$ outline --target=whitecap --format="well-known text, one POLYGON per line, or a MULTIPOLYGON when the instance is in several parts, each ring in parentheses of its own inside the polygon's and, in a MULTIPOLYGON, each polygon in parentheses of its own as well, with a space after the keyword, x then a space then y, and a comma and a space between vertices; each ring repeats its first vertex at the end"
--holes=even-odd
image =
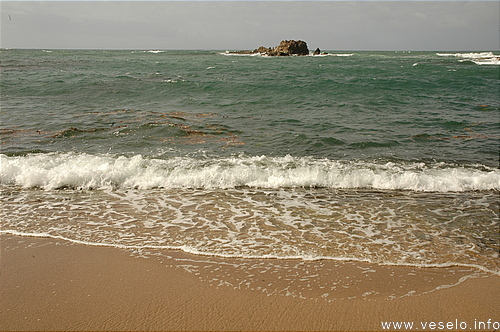
POLYGON ((341 54, 328 53, 327 55, 330 56, 345 57, 349 57, 355 55, 351 53, 341 54))
POLYGON ((224 158, 200 159, 181 157, 166 159, 151 159, 136 155, 132 157, 70 153, 54 153, 23 156, 12 156, 0 155, 1 170, 0 175, 0 183, 28 188, 40 187, 48 190, 67 187, 85 189, 136 188, 142 189, 159 188, 234 188, 238 187, 265 188, 319 187, 324 188, 366 188, 395 190, 432 191, 443 192, 479 190, 500 190, 500 170, 481 165, 429 164, 404 162, 398 163, 378 163, 362 161, 343 161, 290 156, 278 157, 257 156, 253 157, 244 156, 224 158))
POLYGON ((500 55, 496 55, 492 52, 481 52, 479 53, 436 53, 436 55, 446 57, 456 57, 463 59, 459 62, 470 61, 478 65, 500 65, 500 55))

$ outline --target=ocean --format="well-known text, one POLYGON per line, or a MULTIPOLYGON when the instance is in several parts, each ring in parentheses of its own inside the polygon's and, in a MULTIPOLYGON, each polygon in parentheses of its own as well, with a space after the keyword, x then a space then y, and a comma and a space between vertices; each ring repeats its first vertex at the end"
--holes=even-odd
POLYGON ((232 55, 222 51, 102 50, 29 50, 1 49, 0 180, 0 234, 57 238, 88 245, 107 246, 140 251, 143 255, 164 250, 179 250, 198 255, 218 258, 321 260, 374 263, 383 266, 432 267, 464 267, 489 275, 500 275, 499 193, 500 189, 499 151, 500 133, 499 56, 489 52, 331 52, 325 56, 276 57, 232 55))

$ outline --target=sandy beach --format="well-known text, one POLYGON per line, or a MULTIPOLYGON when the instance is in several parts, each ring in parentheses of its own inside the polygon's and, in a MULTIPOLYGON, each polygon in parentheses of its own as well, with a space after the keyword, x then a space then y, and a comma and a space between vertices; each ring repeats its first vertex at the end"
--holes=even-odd
MULTIPOLYGON (((283 292, 267 293, 254 285, 236 288, 225 285, 242 271, 233 269, 229 259, 216 261, 226 268, 227 281, 210 276, 207 263, 190 264, 195 273, 178 262, 196 262, 196 256, 175 252, 163 256, 148 258, 131 256, 129 252, 115 248, 86 246, 53 239, 21 237, 3 234, 1 238, 0 315, 0 330, 154 330, 161 331, 184 330, 288 330, 328 331, 341 330, 383 330, 381 322, 413 322, 413 329, 430 330, 494 330, 493 322, 500 321, 500 278, 495 276, 468 279, 455 286, 428 292, 430 281, 428 269, 410 273, 394 266, 391 270, 414 277, 407 279, 405 287, 414 291, 410 295, 388 300, 384 289, 392 287, 382 272, 376 274, 379 280, 372 280, 380 290, 379 294, 368 298, 361 296, 359 286, 343 287, 342 299, 328 301, 310 286, 308 296, 287 296, 283 292)), ((265 274, 266 284, 283 285, 290 282, 274 269, 272 273, 265 274)), ((342 267, 337 262, 336 269, 347 275, 351 269, 365 271, 367 267, 356 268, 354 264, 342 267)), ((317 266, 318 278, 328 282, 328 273, 322 274, 321 269, 329 269, 325 264, 317 266)), ((445 275, 449 269, 440 268, 441 273, 432 273, 445 275)))

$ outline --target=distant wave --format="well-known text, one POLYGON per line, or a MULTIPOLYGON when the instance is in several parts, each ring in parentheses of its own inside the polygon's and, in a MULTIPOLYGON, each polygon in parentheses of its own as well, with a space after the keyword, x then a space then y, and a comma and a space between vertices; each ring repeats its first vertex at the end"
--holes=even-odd
POLYGON ((473 53, 435 53, 439 56, 450 56, 466 58, 477 58, 492 57, 494 56, 493 52, 487 52, 475 53, 471 52, 473 53))
POLYGON ((226 52, 219 53, 219 54, 227 56, 241 56, 245 57, 249 56, 256 57, 254 56, 263 57, 268 57, 266 56, 265 56, 260 53, 251 53, 245 54, 237 53, 233 53, 229 51, 224 51, 226 52))
POLYGON ((482 52, 480 53, 435 53, 439 56, 450 57, 458 57, 464 59, 459 61, 470 61, 475 63, 479 65, 500 65, 500 56, 492 53, 494 52, 482 52))
POLYGON ((47 190, 61 188, 97 189, 134 188, 144 189, 159 188, 228 188, 241 187, 264 188, 311 187, 334 188, 364 188, 446 192, 453 191, 488 190, 500 190, 500 170, 480 165, 463 166, 443 163, 430 164, 420 163, 377 163, 361 161, 340 161, 291 156, 279 157, 248 157, 244 156, 227 158, 199 159, 184 157, 165 159, 148 159, 138 155, 132 157, 67 153, 55 153, 11 157, 0 154, 0 184, 13 185, 29 188, 43 188, 47 190))
POLYGON ((347 57, 355 55, 352 53, 339 54, 333 53, 329 53, 325 55, 332 56, 347 57))

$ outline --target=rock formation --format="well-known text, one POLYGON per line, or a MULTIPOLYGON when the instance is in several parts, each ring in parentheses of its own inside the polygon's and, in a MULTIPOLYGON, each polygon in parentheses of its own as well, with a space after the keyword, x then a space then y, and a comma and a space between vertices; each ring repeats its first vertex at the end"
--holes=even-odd
POLYGON ((309 50, 306 42, 299 40, 298 41, 292 40, 283 40, 285 41, 281 41, 280 45, 276 47, 273 49, 273 53, 275 53, 275 55, 282 56, 299 55, 309 55, 309 50))
POLYGON ((267 48, 262 46, 252 51, 244 51, 230 52, 230 54, 258 54, 270 56, 300 56, 309 55, 309 50, 306 42, 301 40, 282 40, 278 46, 271 48, 272 47, 267 48))
POLYGON ((255 49, 252 53, 256 53, 267 54, 273 51, 272 50, 271 48, 267 48, 263 46, 258 47, 260 48, 255 49))

